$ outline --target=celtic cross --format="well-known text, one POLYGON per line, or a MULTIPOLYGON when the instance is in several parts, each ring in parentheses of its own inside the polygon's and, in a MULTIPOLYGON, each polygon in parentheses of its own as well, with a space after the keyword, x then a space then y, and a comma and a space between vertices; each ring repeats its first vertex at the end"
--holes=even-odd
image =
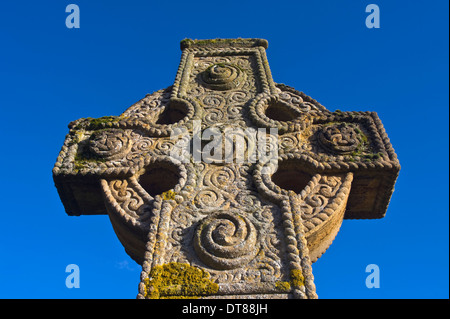
POLYGON ((312 98, 285 85, 273 82, 266 56, 267 41, 259 39, 237 39, 187 40, 181 42, 182 55, 174 85, 148 95, 130 107, 120 116, 80 119, 69 124, 70 129, 53 170, 54 181, 68 215, 108 214, 116 234, 130 256, 142 266, 138 298, 169 298, 190 297, 213 298, 317 298, 311 265, 323 254, 335 237, 344 218, 361 219, 382 218, 385 214, 400 168, 397 158, 377 114, 372 112, 331 112, 312 98), (230 143, 211 142, 216 133, 230 143), (212 153, 212 148, 221 156, 211 159, 212 153), (264 150, 263 154, 254 149, 264 150))

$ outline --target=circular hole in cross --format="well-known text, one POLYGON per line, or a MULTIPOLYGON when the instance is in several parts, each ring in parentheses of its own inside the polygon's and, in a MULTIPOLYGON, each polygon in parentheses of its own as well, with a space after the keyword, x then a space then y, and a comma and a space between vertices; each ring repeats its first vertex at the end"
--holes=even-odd
POLYGON ((285 122, 294 120, 300 116, 299 112, 291 108, 290 106, 283 102, 279 101, 272 101, 274 102, 270 102, 265 110, 265 114, 268 118, 276 121, 280 121, 285 122))
POLYGON ((278 168, 276 171, 271 177, 272 182, 281 188, 285 190, 289 190, 293 191, 298 194, 304 189, 311 179, 312 176, 304 171, 300 166, 300 163, 297 163, 289 161, 282 161, 278 164, 278 168))
POLYGON ((151 164, 145 168, 145 172, 138 178, 138 182, 142 187, 150 196, 154 197, 172 189, 179 183, 180 175, 180 171, 176 165, 160 161, 162 162, 155 162, 151 164))
POLYGON ((168 125, 174 124, 180 121, 187 116, 187 115, 189 111, 188 106, 184 103, 180 101, 170 101, 168 105, 165 106, 165 108, 160 114, 158 118, 155 123, 157 124, 168 125))

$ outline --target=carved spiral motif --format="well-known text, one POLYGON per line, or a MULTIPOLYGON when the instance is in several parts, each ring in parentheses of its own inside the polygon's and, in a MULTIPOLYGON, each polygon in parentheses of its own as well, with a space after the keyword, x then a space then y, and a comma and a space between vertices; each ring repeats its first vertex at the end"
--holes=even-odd
POLYGON ((158 154, 163 154, 161 155, 167 154, 173 149, 176 142, 175 140, 167 139, 160 139, 156 141, 155 146, 155 152, 158 154))
POLYGON ((211 107, 216 108, 220 108, 224 106, 226 102, 223 96, 216 94, 207 94, 201 97, 202 104, 207 108, 211 107))
POLYGON ((219 122, 226 120, 226 116, 225 116, 223 111, 219 109, 211 108, 204 114, 203 121, 206 125, 212 125, 219 122))
POLYGON ((195 197, 194 199, 194 203, 197 208, 216 208, 223 204, 224 201, 223 196, 220 192, 212 189, 204 189, 200 191, 199 191, 195 197))
POLYGON ((200 73, 200 78, 204 85, 210 89, 223 91, 237 88, 243 84, 245 77, 245 73, 238 67, 232 64, 226 63, 216 63, 207 68, 206 70, 200 73))
POLYGON ((114 180, 109 183, 111 193, 127 214, 134 217, 143 215, 145 212, 141 207, 145 204, 143 199, 139 195, 133 188, 129 187, 127 180, 114 180))
POLYGON ((229 167, 225 166, 220 166, 216 168, 214 167, 207 170, 203 181, 205 185, 210 186, 216 187, 219 189, 226 189, 234 183, 236 179, 236 172, 229 167))
POLYGON ((229 103, 243 103, 247 101, 250 97, 250 93, 244 90, 239 90, 241 91, 235 91, 230 94, 228 98, 229 99, 229 103))
POLYGON ((289 103, 291 103, 297 106, 301 105, 303 102, 303 100, 301 96, 295 95, 289 92, 283 92, 279 94, 280 99, 281 99, 289 103))
POLYGON ((298 138, 297 135, 293 134, 286 134, 281 137, 281 146, 286 150, 290 150, 296 148, 297 148, 300 143, 298 138))
POLYGON ((147 152, 151 150, 153 145, 155 144, 155 139, 154 139, 147 137, 138 137, 134 143, 133 148, 132 146, 132 151, 140 151, 147 152))
POLYGON ((327 126, 326 126, 319 131, 318 136, 319 143, 326 149, 334 153, 341 154, 348 154, 356 150, 360 144, 361 140, 360 136, 352 125, 343 123, 327 126))
POLYGON ((220 211, 209 216, 201 221, 197 228, 194 239, 194 248, 199 258, 207 265, 220 270, 233 269, 244 265, 252 260, 256 255, 258 251, 257 238, 257 232, 252 222, 245 217, 228 211, 220 211))
POLYGON ((108 130, 97 131, 92 134, 89 140, 89 149, 91 153, 98 157, 110 160, 120 158, 125 156, 130 150, 132 146, 132 142, 129 136, 125 131, 118 129, 112 129, 108 130))
POLYGON ((227 111, 227 115, 229 120, 231 120, 236 119, 236 120, 240 119, 242 111, 243 106, 241 105, 232 104, 228 106, 227 111))

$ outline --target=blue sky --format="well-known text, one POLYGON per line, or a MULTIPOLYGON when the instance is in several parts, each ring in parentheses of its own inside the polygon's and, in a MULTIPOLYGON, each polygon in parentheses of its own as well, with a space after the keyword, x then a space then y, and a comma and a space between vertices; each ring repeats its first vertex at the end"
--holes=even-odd
POLYGON ((284 83, 308 94, 332 111, 377 111, 399 157, 402 168, 386 217, 380 220, 345 220, 331 248, 312 266, 319 298, 449 298, 449 188, 448 1, 329 0, 325 1, 123 1, 5 1, 0 8, 0 102, 2 113, 1 178, 0 269, 0 298, 136 298, 141 267, 130 259, 117 239, 107 216, 66 216, 53 183, 51 171, 68 130, 67 123, 78 118, 118 115, 146 94, 171 85, 174 80, 180 57, 179 41, 185 38, 197 39, 247 37, 268 39, 267 55, 275 82, 284 83), (69 29, 65 27, 66 5, 76 3, 80 9, 80 29, 69 29), (371 3, 379 5, 381 29, 367 29, 365 7, 371 3), (380 270, 380 288, 368 289, 365 284, 367 264, 377 264, 380 270), (76 263, 80 269, 80 288, 67 289, 65 267, 76 263))

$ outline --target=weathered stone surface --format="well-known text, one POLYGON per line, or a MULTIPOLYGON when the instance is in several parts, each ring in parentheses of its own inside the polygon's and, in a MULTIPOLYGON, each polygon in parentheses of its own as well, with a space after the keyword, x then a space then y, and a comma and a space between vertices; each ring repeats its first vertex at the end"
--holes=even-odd
POLYGON ((173 86, 148 95, 120 115, 94 119, 81 119, 69 124, 70 129, 53 170, 54 181, 68 215, 93 214, 108 214, 118 237, 129 255, 143 267, 138 298, 202 297, 214 298, 317 298, 310 264, 321 256, 334 239, 344 218, 382 218, 385 214, 400 167, 395 153, 376 112, 331 112, 312 98, 285 85, 273 83, 265 52, 267 41, 259 39, 217 39, 213 40, 183 40, 181 61, 173 86), (221 135, 220 145, 213 139, 221 135))

